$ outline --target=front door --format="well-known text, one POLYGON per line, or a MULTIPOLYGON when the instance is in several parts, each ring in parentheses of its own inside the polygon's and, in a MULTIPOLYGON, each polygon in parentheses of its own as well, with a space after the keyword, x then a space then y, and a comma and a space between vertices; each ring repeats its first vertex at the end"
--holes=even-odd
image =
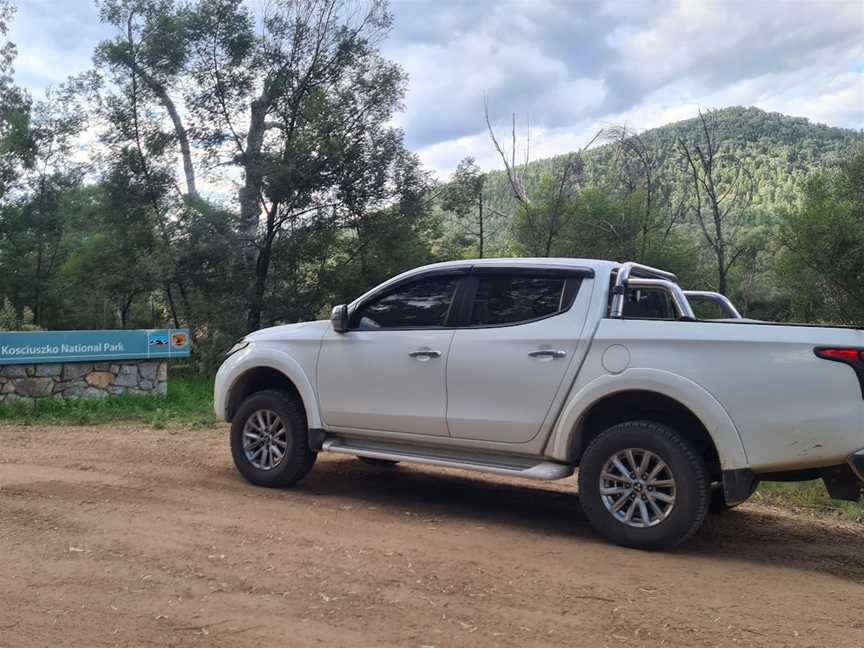
POLYGON ((571 363, 580 363, 588 345, 581 340, 591 291, 580 291, 582 278, 571 274, 539 271, 526 273, 493 272, 476 269, 466 296, 474 295, 467 326, 456 330, 451 347, 447 370, 448 402, 447 422, 452 437, 507 443, 524 443, 534 438, 540 430, 553 402, 570 387, 562 384, 571 363))
POLYGON ((447 396, 445 371, 453 331, 447 325, 459 275, 438 274, 417 279, 391 288, 359 305, 350 317, 349 330, 341 334, 331 331, 324 336, 318 364, 318 388, 322 417, 327 429, 369 430, 447 436, 446 411, 447 396))

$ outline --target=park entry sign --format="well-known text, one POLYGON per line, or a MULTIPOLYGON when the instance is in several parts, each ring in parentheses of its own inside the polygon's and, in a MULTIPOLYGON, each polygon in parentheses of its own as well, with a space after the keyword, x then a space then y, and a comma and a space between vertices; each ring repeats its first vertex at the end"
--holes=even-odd
POLYGON ((190 357, 190 338, 188 329, 157 329, 153 330, 111 330, 77 331, 21 332, 0 333, 0 365, 136 359, 164 359, 190 357))
POLYGON ((50 331, 41 332, 0 332, 0 400, 5 401, 57 398, 99 397, 124 394, 141 395, 165 395, 167 391, 167 360, 187 358, 192 354, 189 329, 146 329, 141 330, 50 331))

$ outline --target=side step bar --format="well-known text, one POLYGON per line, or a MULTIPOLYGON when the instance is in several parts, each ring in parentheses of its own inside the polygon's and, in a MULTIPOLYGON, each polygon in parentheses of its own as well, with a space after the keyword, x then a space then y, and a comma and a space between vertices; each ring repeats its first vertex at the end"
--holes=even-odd
POLYGON ((544 481, 555 480, 568 477, 574 473, 574 466, 548 461, 539 461, 535 459, 518 457, 503 457, 490 455, 480 456, 465 456, 453 452, 404 446, 396 446, 353 439, 331 438, 324 440, 321 449, 324 451, 385 460, 432 465, 544 481))

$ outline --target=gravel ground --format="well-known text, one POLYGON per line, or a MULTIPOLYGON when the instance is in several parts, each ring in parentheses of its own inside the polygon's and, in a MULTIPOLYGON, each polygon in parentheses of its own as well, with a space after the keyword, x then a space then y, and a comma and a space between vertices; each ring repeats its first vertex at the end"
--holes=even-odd
POLYGON ((264 490, 245 483, 231 466, 225 429, 187 431, 124 427, 0 427, 0 646, 263 646, 681 646, 864 646, 864 525, 803 516, 790 511, 751 504, 709 520, 696 539, 674 553, 645 553, 607 545, 593 535, 580 511, 572 480, 543 484, 422 467, 375 468, 350 458, 322 455, 310 476, 294 490, 264 490))

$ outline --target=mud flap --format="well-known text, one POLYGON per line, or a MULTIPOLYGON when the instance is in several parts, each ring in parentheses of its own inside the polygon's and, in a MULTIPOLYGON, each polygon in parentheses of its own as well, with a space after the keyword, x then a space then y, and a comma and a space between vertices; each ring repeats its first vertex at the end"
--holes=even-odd
POLYGON ((308 445, 310 450, 316 451, 320 451, 324 440, 328 434, 325 430, 316 428, 310 428, 308 431, 308 445))
POLYGON ((860 501, 864 485, 848 465, 844 465, 824 469, 822 473, 823 480, 829 495, 833 499, 856 502, 860 501))
POLYGON ((755 478, 751 469, 737 469, 735 470, 726 470, 722 471, 722 475, 725 503, 730 506, 746 501, 753 493, 755 489, 755 478))

